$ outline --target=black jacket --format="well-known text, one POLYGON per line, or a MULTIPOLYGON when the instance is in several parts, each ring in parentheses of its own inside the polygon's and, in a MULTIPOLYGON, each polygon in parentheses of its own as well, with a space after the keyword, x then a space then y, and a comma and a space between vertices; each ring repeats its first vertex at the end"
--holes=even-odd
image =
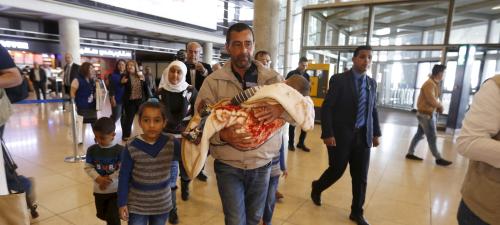
MULTIPOLYGON (((47 79, 47 77, 45 72, 41 67, 39 70, 40 81, 39 82, 43 84, 46 83, 47 79)), ((38 82, 35 79, 35 70, 34 68, 30 70, 29 75, 29 79, 33 82, 38 82)))
MULTIPOLYGON (((201 87, 203 82, 206 77, 206 76, 203 76, 201 72, 197 71, 196 72, 195 84, 195 88, 198 92, 201 87)), ((190 69, 194 69, 195 67, 195 65, 194 64, 186 63, 185 64, 188 70, 186 76, 186 81, 187 83, 192 85, 191 82, 191 80, 190 69)), ((207 76, 209 75, 213 72, 210 65, 206 63, 200 62, 207 71, 207 76)))
POLYGON ((197 92, 193 86, 189 86, 184 92, 176 93, 168 91, 162 88, 159 91, 159 99, 164 105, 166 109, 167 113, 167 124, 163 131, 168 133, 179 134, 184 131, 191 118, 194 114, 194 104, 197 96, 197 92))
MULTIPOLYGON (((346 72, 332 76, 329 82, 329 88, 321 109, 321 119, 322 133, 321 138, 335 137, 339 142, 339 139, 349 139, 353 133, 355 126, 358 107, 358 94, 355 86, 354 75, 351 70, 346 72)), ((367 76, 368 102, 366 124, 366 141, 369 147, 372 145, 373 136, 381 136, 381 132, 376 105, 377 93, 376 94, 377 86, 376 81, 367 76)))
MULTIPOLYGON (((78 77, 79 75, 79 73, 80 65, 73 63, 70 70, 70 77, 69 84, 64 84, 67 85, 71 85, 72 80, 78 77)), ((66 69, 68 65, 65 66, 63 71, 66 71, 66 69)), ((66 77, 66 74, 65 75, 66 77)))

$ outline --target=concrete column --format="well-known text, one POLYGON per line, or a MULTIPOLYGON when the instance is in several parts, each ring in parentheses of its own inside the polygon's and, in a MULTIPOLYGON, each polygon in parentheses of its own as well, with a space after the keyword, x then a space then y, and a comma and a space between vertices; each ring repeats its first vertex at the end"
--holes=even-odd
POLYGON ((203 46, 203 62, 207 63, 211 65, 212 65, 213 55, 213 43, 209 42, 205 42, 203 46))
MULTIPOLYGON (((76 19, 64 18, 59 20, 59 24, 60 46, 60 50, 61 54, 70 53, 72 54, 74 63, 79 64, 81 63, 80 56, 80 40, 79 23, 76 19)), ((66 64, 65 60, 63 64, 66 64)), ((64 61, 64 56, 63 59, 64 61)))
POLYGON ((255 38, 255 51, 264 50, 269 52, 271 56, 272 63, 271 67, 276 70, 276 64, 278 56, 279 36, 279 0, 255 0, 254 3, 254 22, 253 22, 255 38))
POLYGON ((291 67, 291 60, 292 46, 291 42, 292 38, 293 12, 293 1, 291 0, 287 0, 286 14, 285 23, 285 29, 284 50, 284 57, 283 70, 283 74, 287 74, 291 67))

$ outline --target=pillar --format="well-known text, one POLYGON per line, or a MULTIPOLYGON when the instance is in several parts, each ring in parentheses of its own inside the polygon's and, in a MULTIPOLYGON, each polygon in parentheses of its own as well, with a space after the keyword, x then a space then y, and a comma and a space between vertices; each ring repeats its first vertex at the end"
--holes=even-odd
POLYGON ((255 52, 262 50, 268 51, 270 54, 272 62, 271 68, 276 69, 276 64, 278 56, 279 36, 279 13, 280 7, 279 0, 254 0, 254 20, 253 22, 255 38, 255 52))
POLYGON ((73 62, 77 64, 81 64, 80 55, 80 42, 79 23, 76 19, 64 18, 59 20, 59 24, 60 46, 60 51, 63 56, 64 65, 65 63, 64 56, 65 53, 71 53, 73 57, 73 62))
POLYGON ((205 42, 203 46, 203 62, 207 63, 211 65, 212 65, 213 57, 213 43, 209 42, 205 42))

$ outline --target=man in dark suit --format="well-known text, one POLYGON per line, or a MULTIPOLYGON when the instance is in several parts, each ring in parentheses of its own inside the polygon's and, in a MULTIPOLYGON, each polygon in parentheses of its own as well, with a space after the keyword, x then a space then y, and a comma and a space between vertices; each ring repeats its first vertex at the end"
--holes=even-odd
POLYGON ((203 82, 206 77, 207 76, 212 73, 211 65, 199 61, 200 55, 202 50, 202 46, 197 42, 189 42, 187 45, 187 55, 185 63, 187 67, 188 71, 186 78, 187 83, 191 84, 195 87, 198 92, 201 87, 203 82))
POLYGON ((328 149, 329 166, 318 180, 312 182, 311 198, 316 205, 321 205, 321 193, 341 178, 348 164, 350 165, 350 172, 352 180, 353 197, 350 218, 359 225, 367 225, 368 223, 363 216, 363 206, 365 198, 371 146, 378 147, 381 133, 376 106, 376 81, 366 75, 372 59, 371 46, 359 46, 355 51, 352 58, 353 66, 349 71, 335 75, 330 79, 328 92, 323 103, 321 112, 322 138, 328 149))
POLYGON ((46 88, 47 76, 44 69, 41 69, 39 64, 38 63, 34 63, 34 67, 29 73, 29 77, 33 85, 33 87, 37 97, 37 101, 41 99, 40 93, 41 91, 44 100, 46 100, 46 88))
MULTIPOLYGON (((308 81, 310 81, 309 74, 305 72, 308 65, 308 59, 304 56, 299 59, 299 61, 297 69, 291 71, 287 74, 286 79, 290 78, 294 75, 302 75, 308 81)), ((305 141, 307 133, 307 132, 303 130, 302 129, 299 137, 299 141, 297 145, 297 148, 301 149, 306 152, 310 152, 310 148, 309 148, 305 145, 305 141)), ((295 135, 295 126, 290 125, 289 128, 289 139, 288 150, 293 151, 295 151, 295 145, 294 141, 295 135)))
POLYGON ((63 81, 65 90, 65 94, 66 92, 69 96, 71 84, 72 80, 78 77, 80 65, 73 63, 73 57, 70 53, 66 53, 65 56, 66 66, 65 64, 64 71, 64 77, 63 81))

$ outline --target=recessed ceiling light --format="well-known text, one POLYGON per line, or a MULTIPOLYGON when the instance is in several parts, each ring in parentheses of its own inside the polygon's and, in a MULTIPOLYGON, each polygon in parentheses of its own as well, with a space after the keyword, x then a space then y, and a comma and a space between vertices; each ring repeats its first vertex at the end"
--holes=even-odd
POLYGON ((500 9, 500 5, 493 7, 492 10, 496 10, 500 9))

